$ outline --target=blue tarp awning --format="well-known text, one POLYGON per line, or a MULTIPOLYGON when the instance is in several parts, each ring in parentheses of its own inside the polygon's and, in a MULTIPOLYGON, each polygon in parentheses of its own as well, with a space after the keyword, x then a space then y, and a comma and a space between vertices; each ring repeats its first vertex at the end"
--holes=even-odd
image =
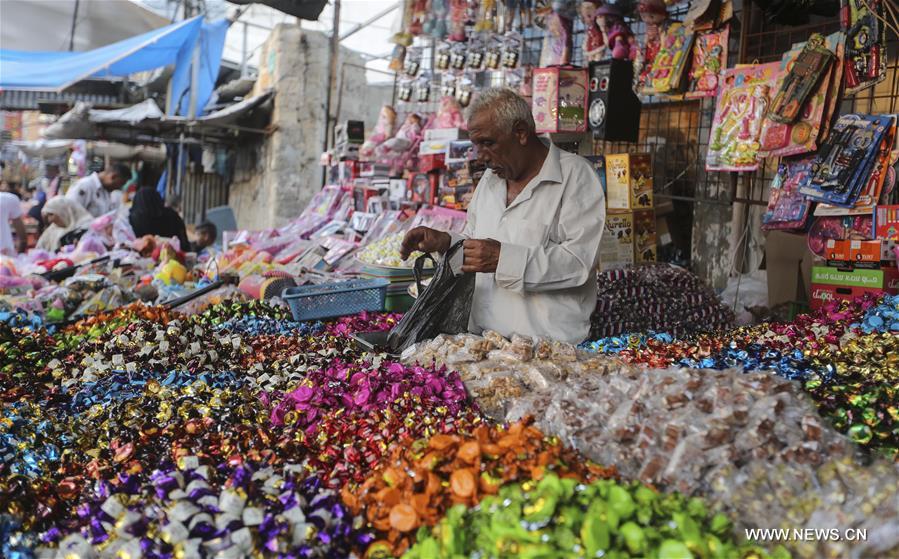
POLYGON ((189 58, 189 52, 193 49, 201 30, 202 16, 180 22, 93 50, 82 52, 35 52, 0 49, 0 88, 54 91, 60 91, 77 82, 88 78, 121 77, 175 63, 181 52, 181 59, 189 58))

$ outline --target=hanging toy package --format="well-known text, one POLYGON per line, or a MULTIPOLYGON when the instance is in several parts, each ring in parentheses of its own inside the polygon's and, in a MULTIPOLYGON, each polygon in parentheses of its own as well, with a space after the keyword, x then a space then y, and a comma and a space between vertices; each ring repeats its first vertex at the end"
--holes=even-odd
POLYGON ((500 36, 493 34, 491 34, 488 39, 485 60, 485 67, 489 70, 499 70, 502 59, 502 40, 500 36))
POLYGON ((476 72, 484 70, 486 66, 486 48, 482 38, 472 38, 468 44, 468 50, 466 59, 467 69, 476 72))
POLYGON ((400 83, 397 89, 397 100, 404 102, 411 102, 413 95, 413 87, 414 81, 406 79, 401 82, 400 83))
POLYGON ((693 60, 689 75, 689 86, 685 98, 716 97, 722 71, 726 67, 729 26, 725 25, 723 29, 698 33, 696 37, 696 42, 693 52, 693 60))
POLYGON ((877 84, 886 79, 886 26, 882 23, 884 15, 884 0, 841 0, 841 26, 846 35, 845 75, 846 94, 851 95, 877 84))
POLYGON ((822 34, 814 33, 809 39, 789 70, 772 101, 767 115, 768 119, 786 124, 794 123, 799 116, 801 109, 820 81, 829 68, 835 57, 834 53, 825 46, 825 39, 822 34))
POLYGON ((758 154, 762 124, 768 105, 770 91, 779 74, 780 62, 774 62, 766 64, 740 66, 725 71, 720 91, 717 100, 715 114, 712 124, 706 162, 706 171, 755 171, 758 167, 758 154))
POLYGON ((647 77, 643 93, 650 94, 674 93, 680 90, 686 65, 693 45, 694 35, 692 28, 679 23, 673 23, 661 34, 660 49, 654 58, 652 67, 647 77))
POLYGON ((417 77, 421 70, 422 52, 420 48, 409 48, 406 53, 403 70, 403 73, 407 76, 411 78, 417 77))
POLYGON ((769 201, 767 209, 762 218, 762 230, 803 230, 809 218, 812 202, 799 192, 799 185, 812 171, 813 156, 806 156, 796 159, 782 159, 779 165, 777 173, 771 184, 769 201))
POLYGON ((425 73, 415 81, 415 98, 417 102, 425 103, 430 101, 431 97, 431 84, 430 73, 425 73))
MULTIPOLYGON (((842 64, 832 64, 813 93, 809 96, 801 110, 799 118, 793 123, 778 122, 767 116, 763 123, 759 157, 782 157, 812 152, 818 149, 818 139, 823 137, 822 128, 825 122, 830 120, 830 109, 835 108, 835 100, 831 96, 837 94, 833 86, 839 84, 842 77, 842 64)), ((781 75, 772 90, 779 90, 788 74, 788 69, 792 68, 805 47, 805 43, 801 43, 783 55, 781 62, 781 75)), ((843 56, 843 33, 837 32, 826 38, 825 46, 835 52, 838 60, 843 56)))
POLYGON ((447 42, 440 42, 435 50, 435 67, 437 70, 444 71, 450 69, 451 49, 451 44, 447 42))
POLYGON ((814 167, 815 171, 800 185, 800 191, 810 199, 844 207, 853 207, 862 191, 867 184, 877 157, 881 152, 881 143, 888 137, 887 130, 895 126, 895 117, 891 115, 869 115, 847 114, 839 118, 826 142, 822 145, 815 157, 814 167))
POLYGON ((462 43, 454 43, 451 49, 449 60, 451 69, 460 71, 465 69, 467 54, 466 44, 462 43))
POLYGON ((518 67, 521 54, 522 46, 521 36, 516 33, 509 33, 502 39, 502 66, 506 69, 514 69, 518 67))

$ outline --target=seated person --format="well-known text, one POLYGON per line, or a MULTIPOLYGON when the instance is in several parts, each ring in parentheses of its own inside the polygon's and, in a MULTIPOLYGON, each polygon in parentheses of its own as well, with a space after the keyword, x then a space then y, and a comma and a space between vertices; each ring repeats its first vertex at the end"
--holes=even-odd
POLYGON ((36 245, 37 248, 54 252, 69 244, 77 242, 95 218, 77 202, 62 196, 57 196, 47 201, 42 208, 41 214, 44 222, 48 225, 41 235, 36 245))
POLYGON ((217 227, 213 223, 206 221, 196 227, 196 240, 193 244, 193 251, 199 253, 204 249, 215 244, 217 237, 217 227))
POLYGON ((165 206, 162 199, 156 190, 144 187, 138 190, 134 197, 129 216, 129 221, 136 237, 141 237, 145 235, 156 235, 162 237, 178 237, 181 251, 190 251, 190 246, 186 232, 186 228, 183 220, 177 212, 165 206))

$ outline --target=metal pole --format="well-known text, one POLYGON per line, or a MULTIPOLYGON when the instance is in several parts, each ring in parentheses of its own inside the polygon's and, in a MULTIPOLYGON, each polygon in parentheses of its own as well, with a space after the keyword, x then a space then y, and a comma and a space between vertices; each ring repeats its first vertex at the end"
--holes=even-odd
POLYGON ((192 120, 196 118, 198 113, 197 103, 198 99, 199 74, 200 60, 200 51, 202 40, 202 32, 194 47, 191 64, 191 79, 189 103, 188 118, 192 120))
POLYGON ((329 66, 325 104, 325 120, 323 144, 323 151, 327 151, 329 147, 331 118, 330 116, 332 97, 332 89, 336 80, 337 66, 339 51, 339 21, 341 4, 341 0, 335 0, 334 4, 333 25, 330 41, 329 66))
POLYGON ((240 75, 242 78, 246 76, 247 72, 247 62, 248 54, 247 56, 248 42, 248 26, 246 22, 243 23, 242 46, 242 53, 240 67, 240 75))
POLYGON ((76 0, 73 13, 70 34, 69 51, 74 51, 74 39, 79 8, 80 0, 76 0))
POLYGON ((351 36, 371 24, 389 14, 401 6, 402 1, 395 2, 395 4, 373 16, 364 22, 357 24, 351 29, 339 37, 341 41, 351 36))

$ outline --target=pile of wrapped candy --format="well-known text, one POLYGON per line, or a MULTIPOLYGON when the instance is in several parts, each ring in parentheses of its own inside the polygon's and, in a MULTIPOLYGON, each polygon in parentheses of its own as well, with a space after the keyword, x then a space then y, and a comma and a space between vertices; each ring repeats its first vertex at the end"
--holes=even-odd
POLYGON ((674 366, 708 369, 738 368, 747 371, 771 371, 785 378, 799 381, 818 406, 819 413, 830 419, 834 426, 858 444, 877 450, 893 460, 899 458, 899 336, 899 296, 888 296, 878 299, 868 297, 849 302, 832 303, 813 314, 801 315, 793 322, 784 324, 770 323, 736 329, 713 335, 701 335, 677 338, 668 333, 631 335, 604 338, 583 345, 590 350, 615 356, 626 362, 643 364, 659 368, 674 366))
MULTIPOLYGON (((680 368, 650 369, 545 340, 504 339, 491 331, 481 335, 442 336, 415 346, 407 356, 410 362, 449 364, 459 370, 467 385, 479 387, 474 392, 495 420, 513 422, 536 413, 535 426, 601 464, 614 466, 622 479, 635 480, 705 499, 716 509, 729 512, 739 528, 765 527, 780 528, 822 525, 859 529, 878 536, 864 543, 840 541, 787 542, 801 556, 893 556, 899 548, 899 463, 881 459, 857 461, 861 446, 837 431, 820 413, 799 384, 766 372, 680 368)), ((438 539, 450 537, 438 532, 438 539)))
MULTIPOLYGON (((326 322, 294 323, 287 308, 262 302, 224 301, 193 315, 133 304, 49 333, 28 321, 0 323, 0 557, 329 557, 436 556, 781 557, 788 551, 747 541, 742 528, 808 526, 839 520, 839 526, 869 530, 863 554, 888 555, 898 548, 899 474, 896 465, 878 459, 867 466, 855 462, 857 446, 821 419, 805 392, 789 381, 771 374, 683 369, 655 371, 559 342, 496 334, 444 336, 417 345, 402 362, 360 350, 350 336, 353 332, 391 329, 399 316, 373 312, 326 322)), ((873 303, 847 317, 846 347, 895 319, 894 310, 873 303)), ((848 542, 783 542, 800 556, 849 555, 848 542)))
POLYGON ((630 268, 605 271, 597 276, 598 291, 596 308, 591 318, 591 337, 595 339, 635 332, 664 332, 679 336, 701 332, 712 332, 733 326, 735 318, 732 310, 723 304, 711 288, 698 277, 685 269, 667 264, 648 264, 630 268))

